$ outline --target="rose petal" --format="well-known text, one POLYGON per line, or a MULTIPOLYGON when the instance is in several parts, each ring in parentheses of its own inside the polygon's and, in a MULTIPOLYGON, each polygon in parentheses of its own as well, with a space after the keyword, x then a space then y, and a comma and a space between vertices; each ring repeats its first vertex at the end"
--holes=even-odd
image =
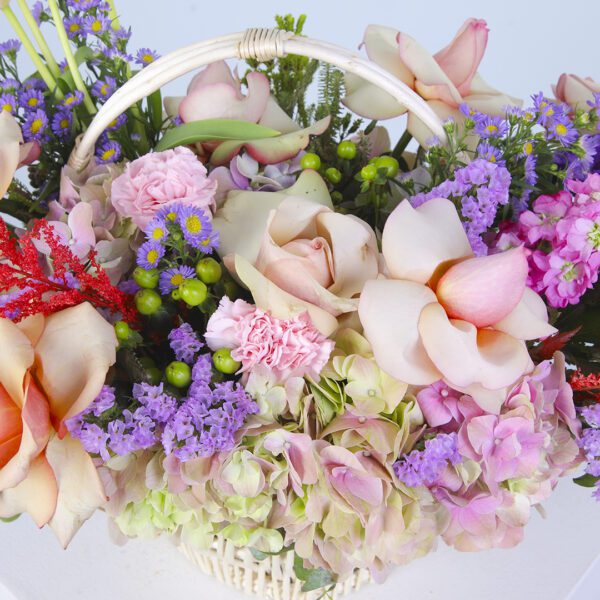
POLYGON ((359 317, 364 328, 365 336, 372 346, 374 355, 378 365, 391 376, 406 383, 416 385, 427 385, 439 380, 441 375, 428 356, 420 339, 418 328, 419 316, 424 306, 436 300, 435 295, 428 287, 408 281, 388 280, 374 280, 366 283, 359 301, 359 317))
POLYGON ((55 426, 61 435, 65 432, 59 428, 63 420, 83 411, 99 393, 104 383, 108 369, 115 362, 117 342, 113 327, 87 302, 53 314, 47 318, 45 329, 36 347, 36 356, 39 366, 40 382, 47 395, 55 426))
POLYGON ((436 296, 450 317, 467 321, 479 328, 489 326, 503 319, 519 304, 525 290, 528 273, 528 263, 524 248, 518 247, 507 251, 491 255, 467 259, 451 267, 441 278, 436 288, 436 296))
POLYGON ((80 443, 69 436, 60 440, 56 435, 48 445, 46 452, 47 459, 55 475, 58 486, 58 496, 55 511, 49 524, 65 549, 74 535, 85 521, 99 508, 106 503, 106 495, 96 469, 90 456, 85 452, 80 443))
POLYGON ((495 390, 514 383, 526 370, 530 361, 529 355, 525 346, 522 342, 506 334, 488 329, 479 330, 469 322, 458 320, 450 320, 443 307, 435 302, 424 307, 419 318, 418 329, 424 346, 429 357, 447 381, 462 387, 477 383, 490 390, 495 390))
POLYGON ((518 339, 527 340, 532 340, 546 337, 557 332, 557 329, 548 323, 548 317, 546 305, 541 297, 535 292, 527 287, 520 301, 514 309, 505 317, 500 321, 493 325, 494 329, 501 331, 518 339))
POLYGON ((442 198, 437 198, 428 201, 415 210, 407 200, 402 201, 389 217, 383 230, 382 249, 388 270, 395 279, 403 279, 425 284, 443 262, 472 256, 472 250, 455 207, 450 201, 442 198))
POLYGON ((20 446, 23 427, 21 419, 21 411, 6 392, 4 388, 0 385, 0 468, 1 470, 17 452, 20 446))
POLYGON ((34 359, 34 352, 29 339, 17 326, 8 319, 0 318, 0 384, 16 404, 21 408, 24 403, 24 383, 25 375, 33 363, 34 359))

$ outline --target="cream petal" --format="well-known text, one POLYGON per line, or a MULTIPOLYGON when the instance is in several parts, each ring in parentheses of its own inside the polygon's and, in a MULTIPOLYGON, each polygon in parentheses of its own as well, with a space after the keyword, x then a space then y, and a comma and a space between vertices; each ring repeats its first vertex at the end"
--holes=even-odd
POLYGON ((441 198, 435 198, 414 209, 408 200, 402 201, 389 217, 383 230, 382 249, 388 270, 394 279, 403 279, 425 284, 430 279, 440 264, 453 260, 472 256, 472 250, 455 207, 451 201, 441 198))
POLYGON ((525 340, 532 340, 546 337, 552 335, 557 332, 557 329, 548 323, 547 307, 542 298, 535 292, 529 288, 526 288, 520 302, 517 305, 505 318, 493 325, 494 329, 501 331, 518 339, 525 340))
POLYGON ((0 111, 0 199, 4 196, 12 181, 15 172, 19 166, 20 156, 20 145, 22 141, 22 136, 20 127, 14 117, 8 111, 0 111))
POLYGON ((53 471, 43 454, 32 462, 27 477, 15 487, 0 492, 0 517, 7 518, 26 512, 31 516, 38 527, 42 527, 50 521, 56 509, 57 493, 57 484, 53 471))
POLYGON ((104 383, 108 369, 115 362, 117 342, 113 327, 87 302, 53 314, 46 319, 46 325, 35 349, 40 382, 47 395, 55 426, 62 435, 62 428, 58 429, 61 422, 85 409, 99 393, 104 383))
MULTIPOLYGON (((238 90, 240 86, 239 78, 234 75, 226 62, 224 60, 214 62, 204 68, 193 77, 187 89, 188 94, 204 86, 219 83, 224 83, 238 90)), ((238 97, 242 98, 241 92, 238 91, 238 97)))
POLYGON ((465 321, 449 319, 443 307, 438 303, 433 303, 423 308, 419 319, 418 328, 422 342, 429 357, 452 387, 458 386, 465 387, 477 383, 489 390, 496 390, 512 384, 525 373, 530 363, 530 358, 525 345, 520 341, 504 333, 488 329, 477 330, 475 326, 465 321))
POLYGON ((331 335, 338 327, 337 321, 333 315, 318 307, 293 296, 278 287, 266 278, 242 256, 236 255, 234 260, 235 272, 244 285, 249 289, 257 306, 263 310, 268 311, 274 316, 281 319, 288 319, 306 311, 308 312, 314 325, 322 333, 327 336, 331 335))
MULTIPOLYGON (((413 112, 408 112, 407 129, 410 134, 418 141, 421 146, 428 147, 428 142, 434 136, 433 131, 418 118, 413 112)), ((464 120, 464 115, 457 109, 439 100, 429 100, 427 103, 442 122, 450 119, 454 120, 457 124, 461 124, 464 120)))
POLYGON ((283 134, 291 133, 299 130, 300 128, 296 122, 288 116, 278 104, 276 100, 273 96, 270 96, 265 109, 258 123, 263 126, 273 129, 282 133, 283 134))
POLYGON ((359 301, 359 316, 364 329, 364 335, 371 345, 378 365, 391 376, 398 380, 414 385, 428 385, 440 379, 441 374, 428 357, 419 335, 418 328, 419 316, 424 306, 436 301, 435 294, 426 286, 409 281, 387 280, 373 280, 366 283, 359 301))
POLYGON ((276 192, 254 192, 238 191, 229 193, 227 199, 222 208, 218 210, 213 220, 213 224, 220 234, 219 254, 223 257, 232 254, 237 254, 242 256, 252 263, 256 261, 267 226, 271 211, 278 208, 286 197, 300 197, 308 200, 313 203, 332 209, 333 207, 327 186, 317 172, 311 170, 307 170, 302 172, 296 183, 289 188, 276 192))
POLYGON ((368 82, 361 78, 350 73, 346 73, 345 78, 345 89, 346 93, 342 103, 351 111, 363 117, 373 120, 381 120, 390 119, 401 115, 405 113, 407 109, 392 96, 377 86, 368 82))
POLYGON ((481 384, 475 383, 465 387, 458 386, 457 384, 446 381, 447 384, 457 390, 472 397, 476 404, 484 411, 491 414, 499 414, 502 406, 508 395, 509 388, 505 387, 494 390, 489 390, 483 387, 481 384))
POLYGON ((106 496, 103 486, 91 458, 84 450, 79 441, 75 440, 68 435, 60 440, 56 435, 48 445, 46 452, 47 459, 55 475, 58 486, 58 496, 55 511, 49 524, 65 549, 74 535, 85 521, 99 508, 105 504, 106 496))
POLYGON ((24 381, 26 373, 34 361, 34 350, 28 337, 14 323, 7 319, 0 318, 0 383, 12 399, 19 407, 23 406, 25 397, 24 392, 24 381))

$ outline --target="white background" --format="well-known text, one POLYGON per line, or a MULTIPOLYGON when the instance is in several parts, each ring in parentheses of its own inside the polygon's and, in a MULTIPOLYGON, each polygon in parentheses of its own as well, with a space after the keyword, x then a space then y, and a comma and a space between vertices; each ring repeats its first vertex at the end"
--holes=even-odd
MULTIPOLYGON (((308 13, 307 35, 356 49, 368 23, 389 25, 409 33, 433 52, 446 45, 466 18, 472 16, 486 19, 491 30, 488 47, 480 72, 489 83, 507 93, 524 98, 540 89, 549 94, 551 86, 564 71, 600 79, 600 3, 596 0, 501 0, 379 1, 285 0, 221 0, 213 2, 185 0, 117 0, 124 24, 133 26, 132 49, 148 46, 165 53, 192 42, 254 26, 271 26, 274 13, 308 13)), ((576 488, 566 479, 547 505, 549 515, 546 522, 534 514, 523 545, 513 551, 495 551, 479 554, 458 554, 446 548, 399 571, 382 588, 366 588, 355 599, 468 600, 600 600, 600 566, 588 569, 600 550, 600 506, 589 499, 589 491, 576 488)), ((114 548, 109 543, 103 515, 98 515, 82 530, 69 550, 63 553, 48 531, 38 532, 27 518, 0 527, 0 600, 162 600, 166 598, 232 600, 242 597, 203 577, 164 541, 131 543, 124 548, 114 548)), ((0 42, 11 35, 6 22, 0 18, 0 42)), ((183 92, 185 80, 171 85, 170 92, 183 92)))

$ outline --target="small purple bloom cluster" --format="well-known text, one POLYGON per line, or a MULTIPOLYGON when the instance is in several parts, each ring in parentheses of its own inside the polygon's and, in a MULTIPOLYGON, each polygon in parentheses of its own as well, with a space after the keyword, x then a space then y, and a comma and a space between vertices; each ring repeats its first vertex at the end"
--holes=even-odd
POLYGON ((586 474, 598 478, 592 495, 596 500, 600 501, 600 404, 594 405, 582 408, 580 412, 588 427, 585 428, 578 443, 581 448, 584 452, 587 461, 586 474))
POLYGON ((183 323, 182 325, 174 329, 169 333, 168 338, 171 347, 178 361, 182 361, 192 365, 197 354, 203 346, 196 333, 189 323, 183 323))
POLYGON ((430 439, 425 441, 425 446, 423 450, 414 450, 399 460, 394 465, 394 471, 399 480, 409 487, 428 486, 434 485, 448 464, 455 465, 461 462, 462 458, 457 449, 457 434, 454 432, 446 434, 441 433, 430 439))
POLYGON ((493 225, 499 207, 507 204, 509 200, 509 190, 511 182, 511 177, 508 169, 494 162, 480 158, 473 160, 470 164, 455 171, 454 179, 445 181, 428 192, 415 195, 410 200, 413 206, 417 207, 434 198, 443 197, 460 202, 462 216, 466 219, 464 225, 468 238, 476 255, 486 255, 488 249, 481 236, 493 225))

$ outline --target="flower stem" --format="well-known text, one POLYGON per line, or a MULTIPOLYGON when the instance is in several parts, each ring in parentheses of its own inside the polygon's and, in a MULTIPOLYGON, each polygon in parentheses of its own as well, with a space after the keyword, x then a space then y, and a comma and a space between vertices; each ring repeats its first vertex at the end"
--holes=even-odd
POLYGON ((403 134, 394 148, 392 154, 392 156, 398 159, 401 157, 404 151, 412 139, 412 135, 406 130, 403 134))
POLYGON ((41 59, 32 43, 8 3, 2 10, 11 26, 22 42, 23 46, 33 62, 40 75, 50 90, 54 90, 58 98, 62 97, 62 92, 58 89, 56 81, 48 68, 41 59))
POLYGON ((70 47, 69 40, 64 25, 63 20, 58 7, 57 0, 48 0, 48 4, 50 9, 60 42, 64 52, 69 68, 77 89, 83 93, 84 97, 84 104, 90 116, 97 112, 96 108, 90 96, 87 88, 83 81, 75 58, 70 47))
POLYGON ((114 0, 107 0, 109 7, 109 18, 111 19, 112 27, 115 31, 119 30, 121 28, 119 18, 116 9, 115 5, 114 0))
POLYGON ((45 59, 48 66, 54 77, 59 77, 61 73, 58 65, 35 19, 25 0, 17 0, 17 3, 21 10, 26 21, 29 26, 36 41, 45 59))

